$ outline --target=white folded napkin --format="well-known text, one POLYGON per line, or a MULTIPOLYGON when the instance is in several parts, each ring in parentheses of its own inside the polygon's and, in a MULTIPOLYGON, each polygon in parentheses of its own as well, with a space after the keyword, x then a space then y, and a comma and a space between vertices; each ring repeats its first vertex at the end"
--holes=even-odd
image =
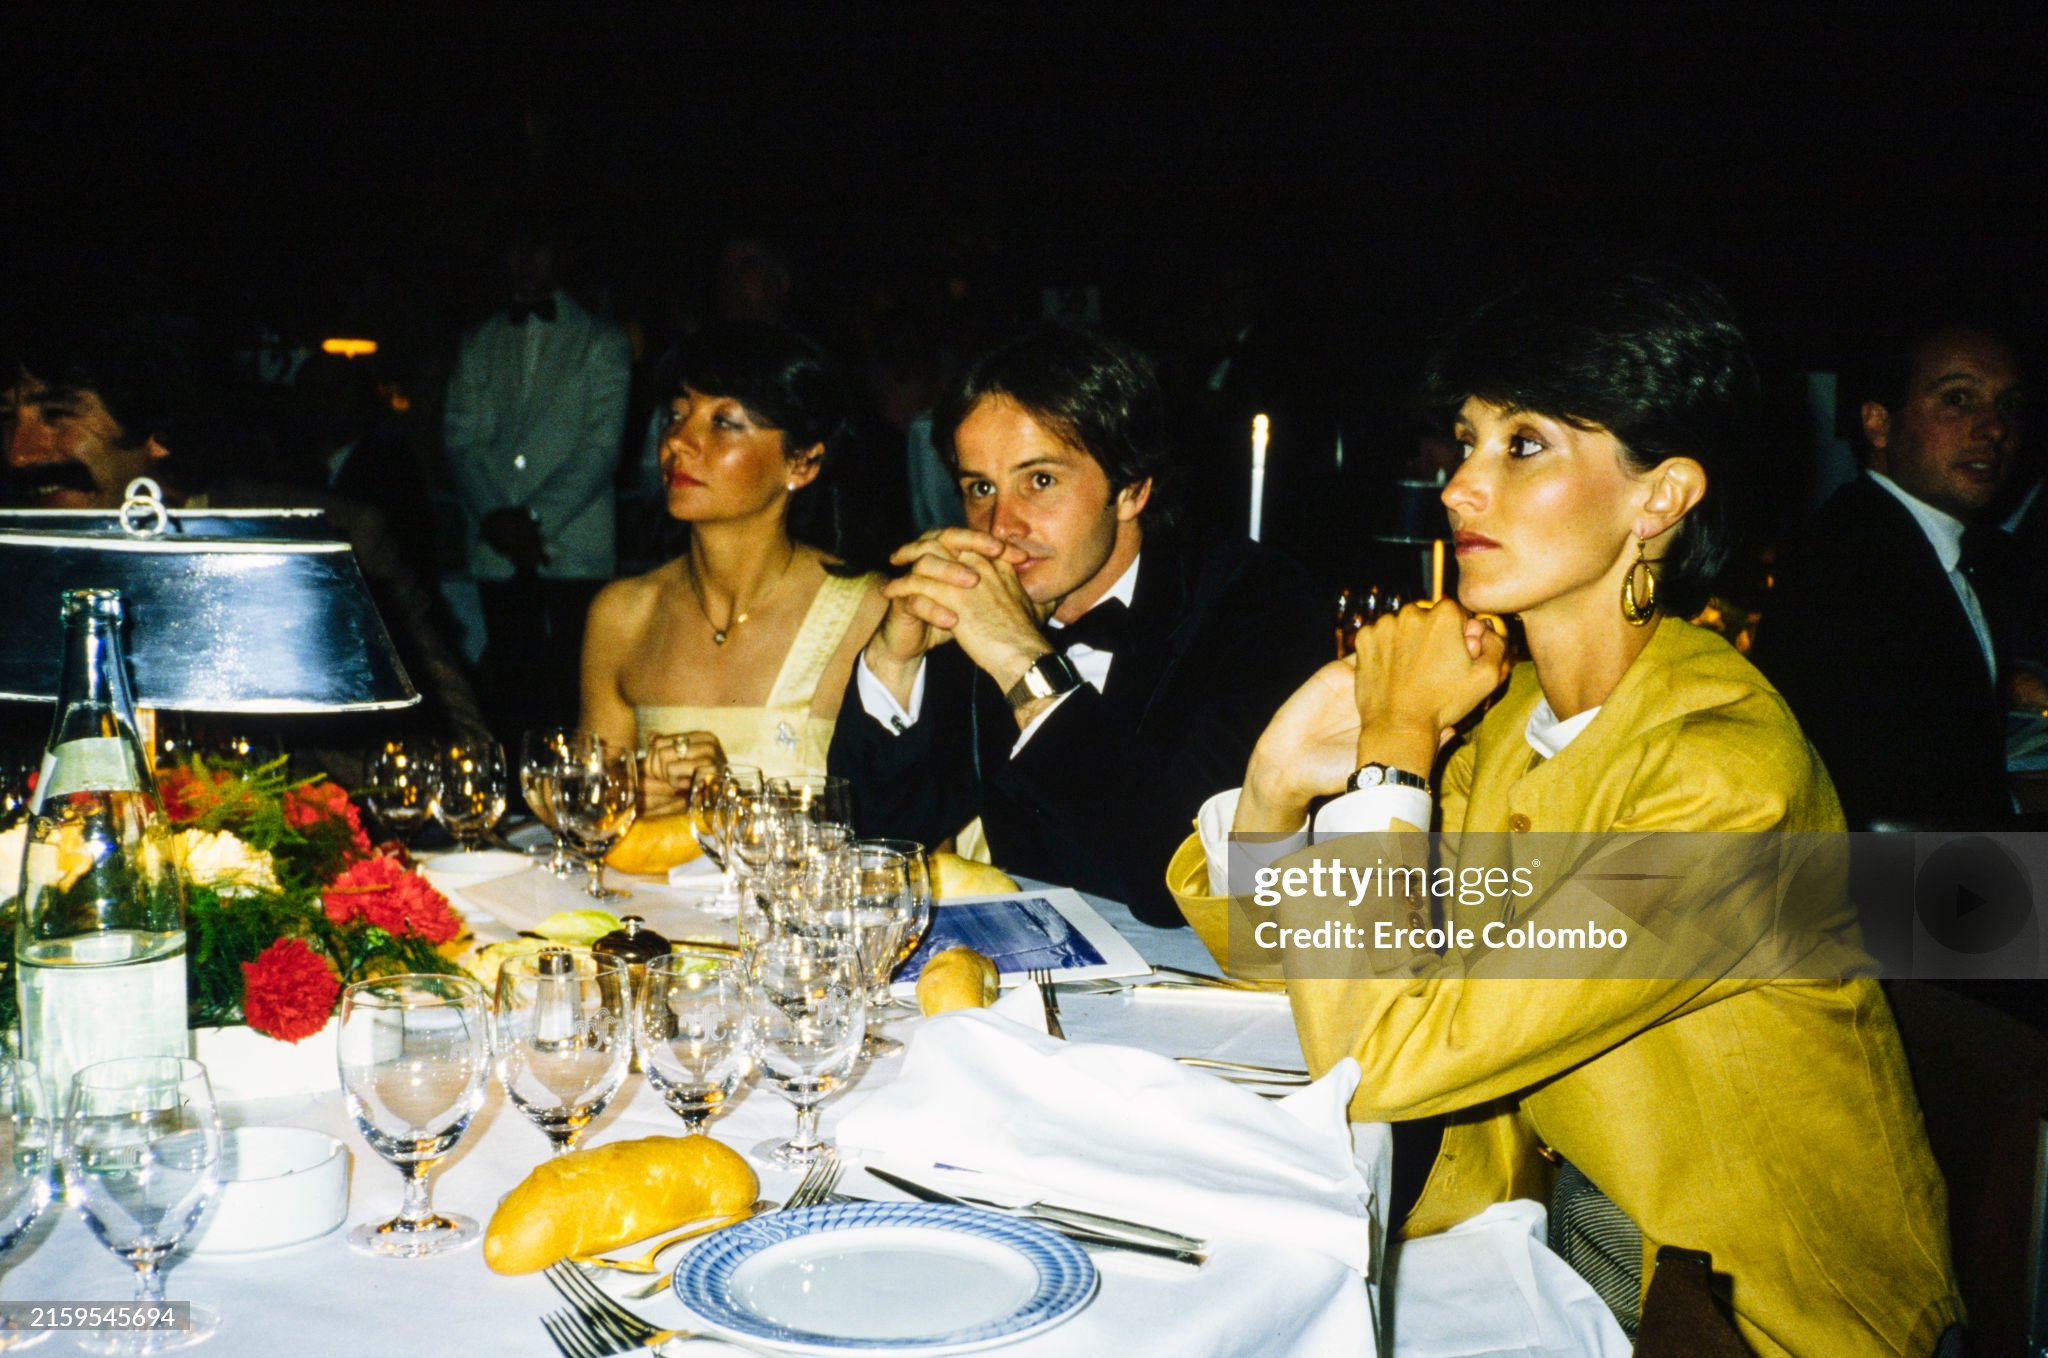
POLYGON ((1136 1220, 1211 1240, 1245 1240, 1316 1249, 1364 1274, 1371 1261, 1370 1190, 1354 1162, 1346 1109, 1360 1072, 1348 1058, 1319 1082, 1283 1100, 1270 1101, 1157 1054, 1109 1044, 1057 1041, 1035 1030, 1036 994, 1027 986, 988 1010, 955 1012, 932 1018, 912 1038, 897 1080, 845 1112, 837 1136, 845 1152, 945 1190, 1019 1203, 1033 1198, 1136 1220), (1022 1023, 1004 1013, 1017 1005, 1022 1023))
POLYGON ((1393 1353, 1403 1358, 1628 1358, 1630 1342, 1592 1287, 1544 1244, 1547 1215, 1538 1202, 1518 1200, 1495 1205, 1444 1233, 1401 1242, 1394 1253, 1393 1353))

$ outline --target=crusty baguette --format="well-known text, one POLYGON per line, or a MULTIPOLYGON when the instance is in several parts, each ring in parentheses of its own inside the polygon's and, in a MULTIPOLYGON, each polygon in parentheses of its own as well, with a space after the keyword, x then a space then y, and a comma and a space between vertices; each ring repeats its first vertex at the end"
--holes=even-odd
POLYGON ((988 957, 969 947, 955 946, 927 960, 918 978, 916 990, 922 1014, 929 1015, 965 1008, 982 1008, 993 1004, 999 992, 998 970, 988 957))
POLYGON ((543 1162, 500 1202, 490 1221, 483 1244, 485 1262, 494 1271, 506 1274, 531 1273, 569 1256, 595 1253, 660 1233, 692 1221, 739 1212, 756 1200, 758 1177, 741 1155, 707 1135, 686 1137, 653 1137, 577 1150, 543 1162))
POLYGON ((696 860, 703 852, 694 832, 695 816, 686 813, 637 818, 607 856, 607 865, 621 872, 654 875, 664 874, 674 867, 696 860))

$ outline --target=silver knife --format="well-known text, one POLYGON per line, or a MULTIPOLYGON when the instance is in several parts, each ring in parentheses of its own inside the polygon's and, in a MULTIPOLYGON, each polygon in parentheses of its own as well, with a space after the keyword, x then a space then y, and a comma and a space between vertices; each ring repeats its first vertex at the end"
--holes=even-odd
POLYGON ((928 1201, 947 1202, 1015 1215, 1061 1229, 1066 1234, 1082 1233, 1114 1243, 1127 1243, 1146 1252, 1159 1253, 1172 1257, 1193 1256, 1186 1261, 1201 1263, 1207 1241, 1158 1227, 1048 1203, 1006 1204, 969 1196, 951 1194, 871 1165, 865 1171, 875 1178, 928 1201))

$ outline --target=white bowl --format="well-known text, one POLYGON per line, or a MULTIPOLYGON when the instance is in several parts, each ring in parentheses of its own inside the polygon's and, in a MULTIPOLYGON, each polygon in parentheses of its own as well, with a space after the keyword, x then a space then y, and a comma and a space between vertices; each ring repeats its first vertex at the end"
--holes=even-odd
POLYGON ((349 1156, 341 1141, 320 1132, 300 1128, 248 1127, 229 1130, 224 1137, 221 1187, 216 1204, 189 1246, 195 1254, 218 1255, 247 1253, 296 1244, 326 1234, 346 1220, 348 1200, 349 1156))

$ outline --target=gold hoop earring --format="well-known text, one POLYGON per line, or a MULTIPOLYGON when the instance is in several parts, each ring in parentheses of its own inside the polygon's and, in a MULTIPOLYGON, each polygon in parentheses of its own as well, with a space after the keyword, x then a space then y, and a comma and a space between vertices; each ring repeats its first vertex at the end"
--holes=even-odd
POLYGON ((1644 542, 1640 537, 1637 542, 1637 556, 1624 577, 1621 602, 1621 609, 1626 620, 1633 626, 1642 627, 1654 618, 1656 611, 1656 578, 1650 562, 1645 557, 1644 542), (1637 585, 1638 572, 1642 576, 1643 583, 1639 593, 1637 585))

